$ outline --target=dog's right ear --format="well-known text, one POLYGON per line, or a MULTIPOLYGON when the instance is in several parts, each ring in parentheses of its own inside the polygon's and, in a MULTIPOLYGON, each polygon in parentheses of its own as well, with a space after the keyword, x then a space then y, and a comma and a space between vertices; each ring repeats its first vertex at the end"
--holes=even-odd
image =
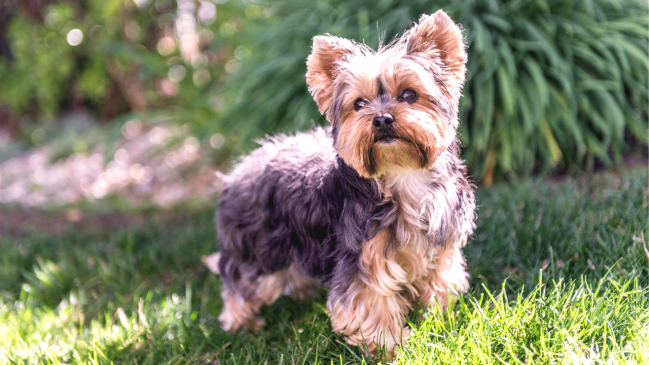
POLYGON ((307 59, 307 70, 306 77, 309 90, 317 104, 319 108, 320 113, 323 114, 333 105, 333 83, 339 72, 339 61, 349 54, 354 52, 357 48, 352 42, 346 39, 326 35, 313 37, 313 43, 312 52, 307 59))

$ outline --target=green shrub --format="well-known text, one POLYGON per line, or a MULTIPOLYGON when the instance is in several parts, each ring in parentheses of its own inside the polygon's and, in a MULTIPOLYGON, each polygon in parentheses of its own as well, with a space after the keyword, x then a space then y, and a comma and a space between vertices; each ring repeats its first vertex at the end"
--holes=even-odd
POLYGON ((58 111, 59 98, 63 96, 68 97, 66 82, 73 70, 74 62, 71 47, 67 44, 65 35, 57 32, 48 32, 45 27, 32 27, 23 19, 16 19, 10 26, 9 30, 12 37, 13 54, 14 60, 10 63, 0 58, 0 80, 3 86, 0 90, 0 99, 12 110, 27 110, 35 102, 44 116, 51 117, 58 111))
POLYGON ((176 25, 178 14, 178 2, 170 0, 88 0, 80 2, 53 0, 32 6, 37 15, 27 14, 19 4, 0 6, 0 12, 6 11, 7 24, 0 29, 0 50, 8 50, 0 55, 0 111, 4 108, 11 112, 12 122, 18 123, 22 116, 29 114, 31 123, 19 123, 23 133, 29 134, 29 128, 53 122, 63 110, 85 108, 107 121, 125 112, 162 109, 166 115, 173 107, 180 106, 188 110, 210 110, 205 102, 197 106, 195 101, 203 101, 208 86, 223 75, 223 59, 232 53, 224 32, 219 32, 221 25, 230 22, 232 34, 238 32, 238 17, 242 16, 243 5, 235 2, 219 5, 219 18, 199 22, 199 3, 186 3, 193 6, 196 23, 191 25, 199 38, 197 47, 204 58, 189 61, 180 51, 176 25), (68 43, 68 33, 76 28, 83 36, 79 44, 68 43), (170 70, 177 65, 183 76, 171 81, 170 70), (161 51, 159 41, 166 37, 174 40, 161 51), (165 93, 163 84, 168 85, 165 93))
POLYGON ((647 55, 647 3, 635 0, 440 0, 436 1, 358 0, 297 0, 263 5, 273 8, 275 17, 250 22, 246 37, 240 40, 252 53, 252 57, 243 63, 241 69, 226 81, 224 98, 229 106, 209 128, 238 136, 243 143, 267 133, 307 129, 313 125, 326 123, 307 91, 304 74, 312 36, 324 33, 360 40, 375 48, 381 35, 388 40, 408 28, 421 14, 443 9, 456 21, 464 26, 469 55, 467 80, 461 105, 460 137, 464 146, 464 156, 474 177, 488 183, 494 178, 522 176, 558 168, 562 170, 585 166, 591 169, 597 160, 609 164, 619 162, 625 152, 647 143, 648 60, 647 55))
POLYGON ((99 5, 94 1, 89 4, 90 11, 107 10, 99 17, 93 18, 80 7, 69 3, 56 2, 43 9, 44 22, 36 22, 20 13, 10 21, 7 36, 11 53, 11 58, 0 58, 0 102, 6 105, 15 116, 30 114, 37 119, 46 120, 53 120, 62 108, 72 103, 72 98, 81 98, 94 105, 101 105, 109 90, 110 80, 104 62, 106 54, 95 45, 99 39, 90 37, 90 31, 93 26, 97 26, 97 33, 105 33, 111 38, 119 37, 119 29, 105 28, 106 20, 118 14, 119 6, 106 9, 106 4, 115 4, 115 0, 108 0, 99 5), (74 47, 67 43, 67 33, 73 29, 80 29, 84 39, 78 46, 74 47))

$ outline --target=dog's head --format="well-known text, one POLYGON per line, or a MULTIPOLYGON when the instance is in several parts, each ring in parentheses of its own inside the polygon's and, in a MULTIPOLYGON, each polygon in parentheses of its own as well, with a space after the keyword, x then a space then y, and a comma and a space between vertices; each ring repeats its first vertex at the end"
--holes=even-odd
POLYGON ((458 104, 465 77, 467 59, 461 29, 441 10, 432 15, 422 15, 418 23, 389 45, 375 52, 365 45, 348 40, 327 35, 315 37, 312 52, 307 61, 307 83, 321 113, 325 114, 332 127, 334 146, 345 162, 356 170, 361 176, 376 177, 403 170, 425 170, 431 167, 437 158, 454 141, 458 125, 458 104))

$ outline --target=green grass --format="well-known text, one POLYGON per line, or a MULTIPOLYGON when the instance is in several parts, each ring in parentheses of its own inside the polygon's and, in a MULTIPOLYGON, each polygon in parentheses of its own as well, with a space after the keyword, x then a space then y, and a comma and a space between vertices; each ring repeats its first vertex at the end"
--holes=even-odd
MULTIPOLYGON (((228 334, 219 329, 216 317, 220 310, 219 279, 201 266, 200 256, 213 252, 215 239, 212 209, 177 209, 170 211, 153 210, 117 213, 83 212, 93 224, 65 227, 64 212, 53 211, 33 213, 29 230, 14 230, 0 238, 0 364, 38 363, 141 364, 372 364, 378 361, 347 345, 331 331, 325 304, 326 293, 321 291, 317 299, 303 304, 284 297, 261 311, 268 324, 258 335, 228 334)), ((472 289, 441 317, 410 315, 413 334, 397 363, 462 364, 649 363, 649 254, 648 175, 646 169, 556 182, 533 180, 479 190, 479 226, 474 239, 464 251, 472 278, 472 289)), ((0 221, 21 213, 16 208, 0 207, 0 221)))

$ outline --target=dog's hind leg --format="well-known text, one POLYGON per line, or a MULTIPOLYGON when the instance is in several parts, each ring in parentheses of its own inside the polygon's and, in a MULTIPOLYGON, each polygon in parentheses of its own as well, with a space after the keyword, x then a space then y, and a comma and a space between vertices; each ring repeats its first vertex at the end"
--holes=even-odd
POLYGON ((235 331, 241 328, 246 327, 254 331, 265 324, 264 320, 257 315, 262 305, 265 304, 270 305, 282 294, 284 274, 275 274, 265 275, 261 277, 255 290, 251 298, 246 298, 245 296, 224 286, 222 292, 222 296, 224 304, 222 311, 218 318, 221 323, 221 327, 227 331, 235 331))
POLYGON ((286 283, 283 294, 289 295, 296 300, 305 300, 309 298, 315 297, 322 282, 318 279, 312 278, 303 274, 295 265, 291 265, 286 271, 286 283))
POLYGON ((221 313, 218 317, 222 328, 227 331, 235 331, 246 326, 253 331, 264 325, 264 320, 256 316, 263 304, 270 305, 281 295, 286 285, 286 270, 279 271, 271 274, 253 275, 245 273, 235 260, 223 253, 221 253, 219 269, 223 281, 222 296, 224 305, 221 313))

